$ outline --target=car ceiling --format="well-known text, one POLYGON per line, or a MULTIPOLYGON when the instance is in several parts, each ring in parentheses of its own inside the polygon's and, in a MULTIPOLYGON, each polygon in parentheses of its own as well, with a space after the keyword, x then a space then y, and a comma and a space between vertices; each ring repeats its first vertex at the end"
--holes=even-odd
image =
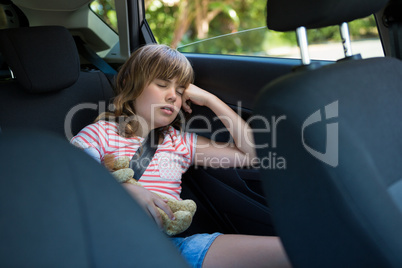
POLYGON ((13 3, 18 6, 35 10, 52 11, 71 11, 76 10, 85 5, 86 5, 92 1, 90 0, 71 0, 65 1, 67 0, 13 0, 13 3))
MULTIPOLYGON (((127 18, 121 15, 119 19, 119 27, 120 35, 114 32, 107 24, 103 23, 99 17, 88 9, 88 6, 93 0, 12 0, 13 3, 20 8, 27 18, 31 27, 46 25, 58 25, 68 28, 73 36, 78 36, 95 51, 100 53, 100 56, 111 62, 123 62, 127 57, 129 53, 127 32, 127 18)), ((120 13, 125 14, 125 5, 116 5, 116 8, 124 9, 120 13)))

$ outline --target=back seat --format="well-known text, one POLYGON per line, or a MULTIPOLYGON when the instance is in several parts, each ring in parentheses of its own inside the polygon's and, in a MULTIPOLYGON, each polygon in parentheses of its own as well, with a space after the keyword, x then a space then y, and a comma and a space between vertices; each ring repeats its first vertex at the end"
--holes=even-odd
POLYGON ((113 96, 113 90, 105 75, 99 71, 81 71, 79 55, 73 38, 66 28, 59 26, 41 26, 37 27, 26 27, 0 30, 0 51, 15 78, 0 82, 0 128, 5 129, 12 127, 37 128, 54 132, 63 135, 69 139, 85 126, 93 122, 97 115, 107 109, 108 102, 113 96))

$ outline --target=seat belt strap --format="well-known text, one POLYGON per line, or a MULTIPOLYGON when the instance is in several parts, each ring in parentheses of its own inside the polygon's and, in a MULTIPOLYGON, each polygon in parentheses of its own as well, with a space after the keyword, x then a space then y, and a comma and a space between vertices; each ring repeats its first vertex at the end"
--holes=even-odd
POLYGON ((74 38, 79 54, 89 62, 99 69, 100 71, 104 73, 107 78, 112 86, 113 86, 114 82, 114 78, 117 73, 118 72, 114 69, 105 61, 97 54, 78 36, 74 36, 74 38))
POLYGON ((153 157, 157 149, 159 141, 159 132, 155 130, 152 130, 146 138, 142 145, 136 152, 132 158, 130 162, 130 166, 134 171, 134 179, 138 181, 141 177, 152 160, 153 157))

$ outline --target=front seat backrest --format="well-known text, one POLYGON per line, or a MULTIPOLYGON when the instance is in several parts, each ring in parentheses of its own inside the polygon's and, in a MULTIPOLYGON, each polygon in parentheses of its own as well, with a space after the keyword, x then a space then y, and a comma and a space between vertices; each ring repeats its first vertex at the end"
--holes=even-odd
POLYGON ((188 267, 178 251, 165 235, 158 229, 155 223, 121 186, 115 180, 108 171, 86 154, 68 143, 64 138, 49 132, 23 129, 5 129, 0 134, 1 167, 0 172, 0 267, 7 267, 188 267))
MULTIPOLYGON (((402 122, 400 118, 402 111, 402 62, 393 58, 376 58, 357 60, 352 58, 320 67, 306 66, 274 81, 265 87, 257 98, 255 113, 261 115, 273 124, 279 121, 271 131, 255 133, 256 144, 265 148, 257 149, 262 167, 262 180, 269 205, 271 206, 274 224, 294 267, 402 267, 402 167, 402 122), (263 166, 268 156, 282 162, 281 168, 263 166)), ((345 0, 305 1, 289 0, 268 0, 267 19, 269 28, 282 31, 321 27, 347 22, 375 12, 385 5, 387 1, 345 0)), ((265 125, 253 125, 261 129, 265 125)))

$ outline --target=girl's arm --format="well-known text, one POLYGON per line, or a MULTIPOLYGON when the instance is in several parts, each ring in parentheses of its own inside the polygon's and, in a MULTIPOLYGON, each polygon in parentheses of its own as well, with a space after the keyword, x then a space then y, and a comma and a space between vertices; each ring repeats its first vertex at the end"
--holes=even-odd
POLYGON ((128 183, 122 183, 123 186, 128 192, 143 208, 155 221, 159 228, 163 231, 163 223, 162 218, 157 208, 159 208, 165 212, 171 220, 175 220, 174 215, 168 204, 167 205, 168 200, 162 198, 150 191, 141 186, 136 185, 128 183))
MULTIPOLYGON (((158 226, 162 231, 163 225, 162 218, 157 208, 159 208, 165 212, 171 220, 174 220, 174 214, 170 208, 167 204, 168 200, 162 198, 148 190, 143 187, 132 184, 126 183, 122 183, 123 186, 128 192, 140 205, 155 221, 158 226)), ((93 147, 84 148, 79 142, 75 142, 74 145, 84 150, 88 154, 100 163, 101 156, 98 150, 93 147)))
POLYGON ((190 101, 196 105, 205 106, 212 110, 222 122, 229 132, 234 140, 234 144, 212 141, 204 137, 198 136, 197 140, 195 161, 195 165, 214 167, 228 167, 247 166, 251 164, 251 162, 256 160, 255 146, 252 131, 248 124, 229 107, 222 101, 214 95, 192 84, 184 91, 182 98, 183 102, 183 109, 191 114, 192 110, 186 101, 190 101))

